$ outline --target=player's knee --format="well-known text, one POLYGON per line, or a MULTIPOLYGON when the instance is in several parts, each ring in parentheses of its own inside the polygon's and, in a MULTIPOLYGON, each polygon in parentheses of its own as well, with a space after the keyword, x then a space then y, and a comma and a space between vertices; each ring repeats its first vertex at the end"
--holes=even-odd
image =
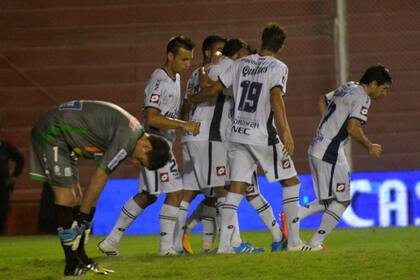
POLYGON ((284 188, 285 187, 294 186, 300 184, 300 179, 296 176, 294 176, 294 177, 280 181, 280 182, 284 188))
POLYGON ((203 202, 206 206, 213 207, 215 207, 216 201, 217 200, 216 197, 210 197, 206 196, 203 202))
POLYGON ((166 198, 164 202, 166 204, 168 204, 174 206, 179 207, 180 204, 183 196, 183 192, 181 191, 177 191, 179 192, 167 193, 166 198))
POLYGON ((69 187, 69 188, 54 186, 53 188, 55 196, 55 204, 60 205, 71 207, 72 207, 77 204, 80 201, 80 197, 78 201, 76 194, 73 189, 74 188, 69 187))
POLYGON ((351 203, 351 198, 350 200, 344 201, 339 201, 339 203, 343 205, 343 206, 347 208, 351 203))
POLYGON ((256 194, 257 195, 246 196, 247 201, 249 202, 255 199, 258 195, 256 194))

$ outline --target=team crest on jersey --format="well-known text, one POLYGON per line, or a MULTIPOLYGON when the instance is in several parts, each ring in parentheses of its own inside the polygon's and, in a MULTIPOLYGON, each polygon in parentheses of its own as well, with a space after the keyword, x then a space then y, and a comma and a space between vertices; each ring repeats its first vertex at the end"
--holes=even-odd
POLYGON ((153 103, 159 104, 160 100, 160 95, 156 94, 151 94, 150 98, 150 102, 153 103))
POLYGON ((366 116, 367 116, 368 112, 368 108, 363 106, 362 107, 360 113, 361 115, 366 116))
POLYGON ((290 160, 288 159, 282 161, 282 165, 283 169, 289 169, 291 166, 290 160))
POLYGON ((337 183, 336 187, 336 191, 339 192, 344 192, 345 188, 345 183, 337 183))
POLYGON ((226 175, 226 170, 225 166, 217 166, 216 169, 217 176, 222 176, 226 175))
POLYGON ((160 173, 160 178, 161 182, 169 182, 169 174, 166 172, 162 172, 164 173, 160 173))

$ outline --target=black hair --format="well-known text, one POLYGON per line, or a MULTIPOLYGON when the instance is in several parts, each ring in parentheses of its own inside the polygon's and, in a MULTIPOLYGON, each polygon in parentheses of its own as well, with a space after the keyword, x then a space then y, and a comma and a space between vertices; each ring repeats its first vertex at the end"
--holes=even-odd
POLYGON ((383 84, 392 84, 392 77, 390 76, 389 69, 384 66, 380 64, 376 64, 378 65, 371 66, 367 69, 360 80, 360 83, 363 84, 369 85, 371 82, 376 81, 378 86, 382 85, 383 84))
POLYGON ((167 45, 166 52, 168 53, 170 52, 174 54, 175 55, 177 54, 179 49, 182 48, 183 48, 190 51, 194 50, 195 44, 189 37, 183 36, 175 36, 177 37, 172 37, 169 41, 167 45))
POLYGON ((204 58, 205 56, 205 51, 211 50, 213 44, 221 42, 226 43, 227 41, 227 39, 219 35, 215 34, 211 35, 210 35, 205 38, 202 45, 202 51, 204 58))
POLYGON ((171 158, 170 146, 169 145, 167 141, 162 137, 157 135, 151 134, 150 133, 148 139, 151 144, 152 148, 148 153, 148 160, 149 164, 148 169, 151 170, 156 170, 164 166, 171 158))
POLYGON ((265 49, 271 51, 275 53, 282 47, 287 36, 285 31, 281 26, 276 23, 270 23, 264 28, 261 39, 262 41, 262 49, 265 49))
POLYGON ((234 39, 229 39, 225 45, 222 52, 224 56, 231 57, 241 50, 243 48, 247 48, 247 43, 242 40, 238 38, 232 38, 234 39))

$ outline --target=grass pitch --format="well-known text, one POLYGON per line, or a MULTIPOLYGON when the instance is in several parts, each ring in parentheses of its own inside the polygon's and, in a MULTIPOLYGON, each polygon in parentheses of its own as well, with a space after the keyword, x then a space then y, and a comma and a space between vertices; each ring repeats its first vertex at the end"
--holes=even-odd
MULTIPOLYGON (((121 243, 121 257, 105 257, 96 248, 96 244, 103 237, 92 237, 87 247, 88 254, 105 267, 115 269, 115 273, 109 276, 88 275, 79 278, 86 279, 203 279, 251 279, 255 280, 268 279, 393 279, 420 279, 420 227, 403 228, 339 229, 334 231, 327 241, 329 252, 294 253, 290 252, 269 253, 270 237, 269 232, 242 232, 243 240, 251 242, 257 246, 264 246, 268 252, 254 255, 208 255, 196 254, 192 256, 160 257, 156 255, 158 248, 158 236, 151 235, 135 236, 125 236, 121 243)), ((30 237, 0 237, 0 279, 61 279, 64 267, 63 255, 56 236, 34 236, 30 237)), ((195 250, 199 252, 201 236, 197 234, 192 236, 192 244, 195 250)), ((309 240, 313 231, 305 231, 301 234, 303 239, 309 240)))

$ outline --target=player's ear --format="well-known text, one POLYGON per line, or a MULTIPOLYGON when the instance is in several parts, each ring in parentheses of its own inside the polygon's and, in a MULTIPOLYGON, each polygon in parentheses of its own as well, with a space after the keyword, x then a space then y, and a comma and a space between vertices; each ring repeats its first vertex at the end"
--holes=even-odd
POLYGON ((175 56, 174 53, 170 52, 167 52, 167 59, 170 63, 171 62, 173 61, 175 56))

